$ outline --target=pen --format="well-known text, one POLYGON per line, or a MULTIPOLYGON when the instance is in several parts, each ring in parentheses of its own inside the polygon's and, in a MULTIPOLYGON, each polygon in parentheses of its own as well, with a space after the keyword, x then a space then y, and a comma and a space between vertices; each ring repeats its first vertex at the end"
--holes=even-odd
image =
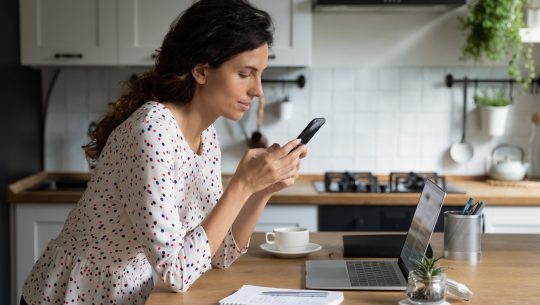
POLYGON ((277 296, 284 296, 303 297, 326 297, 328 293, 323 291, 305 291, 300 292, 288 291, 266 291, 260 293, 264 295, 277 296))
POLYGON ((462 212, 463 215, 466 215, 470 206, 473 201, 473 199, 474 198, 470 197, 464 208, 462 212))
POLYGON ((479 201, 469 207, 468 212, 467 210, 467 215, 474 215, 474 213, 477 207, 478 207, 479 201))
POLYGON ((483 211, 484 205, 485 205, 483 201, 480 201, 475 210, 474 211, 473 215, 481 215, 482 209, 483 211))

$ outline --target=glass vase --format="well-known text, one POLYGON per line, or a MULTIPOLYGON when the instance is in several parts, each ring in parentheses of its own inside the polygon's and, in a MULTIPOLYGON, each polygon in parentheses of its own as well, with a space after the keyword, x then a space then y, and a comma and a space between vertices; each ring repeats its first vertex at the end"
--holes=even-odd
POLYGON ((437 275, 428 279, 418 276, 414 271, 410 271, 408 278, 408 283, 406 292, 409 302, 415 305, 431 305, 442 304, 445 302, 446 284, 446 274, 437 275))

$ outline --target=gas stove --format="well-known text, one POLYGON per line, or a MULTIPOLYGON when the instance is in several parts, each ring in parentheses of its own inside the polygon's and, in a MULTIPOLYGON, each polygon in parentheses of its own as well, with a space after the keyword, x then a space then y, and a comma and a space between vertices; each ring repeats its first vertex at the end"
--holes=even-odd
POLYGON ((322 185, 318 182, 314 184, 317 192, 332 192, 339 193, 344 192, 351 193, 417 193, 421 192, 424 186, 426 179, 430 179, 437 184, 448 193, 464 193, 464 192, 452 186, 447 185, 445 177, 433 172, 391 172, 388 177, 387 181, 383 183, 379 182, 377 177, 369 172, 326 172, 324 175, 324 181, 322 185))

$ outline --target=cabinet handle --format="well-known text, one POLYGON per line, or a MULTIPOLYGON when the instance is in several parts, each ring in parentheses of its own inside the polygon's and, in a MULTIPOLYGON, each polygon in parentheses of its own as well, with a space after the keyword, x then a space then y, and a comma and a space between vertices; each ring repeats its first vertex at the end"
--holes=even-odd
POLYGON ((54 58, 55 56, 55 59, 65 58, 76 59, 81 59, 83 58, 83 54, 79 53, 55 53, 54 58))
POLYGON ((268 57, 269 60, 273 60, 276 59, 276 55, 274 54, 269 54, 268 57))

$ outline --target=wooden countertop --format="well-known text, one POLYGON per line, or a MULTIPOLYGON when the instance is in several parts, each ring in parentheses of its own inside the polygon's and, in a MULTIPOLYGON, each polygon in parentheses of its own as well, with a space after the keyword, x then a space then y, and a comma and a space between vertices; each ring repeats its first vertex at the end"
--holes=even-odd
MULTIPOLYGON (((418 193, 317 193, 312 184, 313 181, 322 181, 322 175, 302 175, 294 185, 275 194, 270 200, 270 204, 279 205, 288 205, 292 204, 303 205, 389 205, 416 205, 418 200, 418 193)), ((447 194, 444 205, 463 205, 469 197, 473 197, 477 200, 482 200, 492 205, 509 205, 540 206, 540 188, 511 187, 495 186, 485 183, 486 177, 476 176, 447 176, 447 183, 464 190, 466 194, 447 194)), ((40 172, 9 185, 8 201, 12 203, 73 203, 79 201, 83 191, 59 191, 55 192, 30 190, 34 187, 47 180, 54 179, 64 179, 84 182, 90 179, 91 173, 70 173, 40 172)), ((224 175, 224 183, 228 182, 229 175, 224 175)), ((379 181, 384 182, 385 177, 381 176, 379 181)))
MULTIPOLYGON (((474 295, 469 301, 462 301, 453 297, 448 297, 447 301, 454 305, 459 304, 477 305, 508 304, 537 304, 540 299, 540 290, 538 286, 540 279, 540 235, 521 235, 483 234, 482 239, 482 259, 475 265, 462 261, 441 260, 439 265, 450 267, 447 272, 448 277, 463 283, 473 291, 474 295)), ((213 269, 202 275, 186 293, 167 292, 161 282, 156 286, 147 301, 146 305, 169 305, 190 304, 194 305, 217 304, 219 300, 231 294, 245 284, 284 288, 301 289, 305 288, 305 270, 304 263, 306 258, 286 259, 275 258, 260 249, 259 245, 264 241, 263 233, 254 233, 248 253, 243 256, 228 269, 213 269)), ((397 304, 399 300, 406 298, 404 292, 374 291, 345 291, 343 305, 354 304, 397 304)), ((326 232, 311 233, 311 241, 322 245, 324 249, 310 255, 308 259, 339 259, 343 256, 341 237, 344 233, 326 232)), ((432 245, 436 256, 441 256, 443 245, 443 233, 435 233, 432 239, 432 245)))

